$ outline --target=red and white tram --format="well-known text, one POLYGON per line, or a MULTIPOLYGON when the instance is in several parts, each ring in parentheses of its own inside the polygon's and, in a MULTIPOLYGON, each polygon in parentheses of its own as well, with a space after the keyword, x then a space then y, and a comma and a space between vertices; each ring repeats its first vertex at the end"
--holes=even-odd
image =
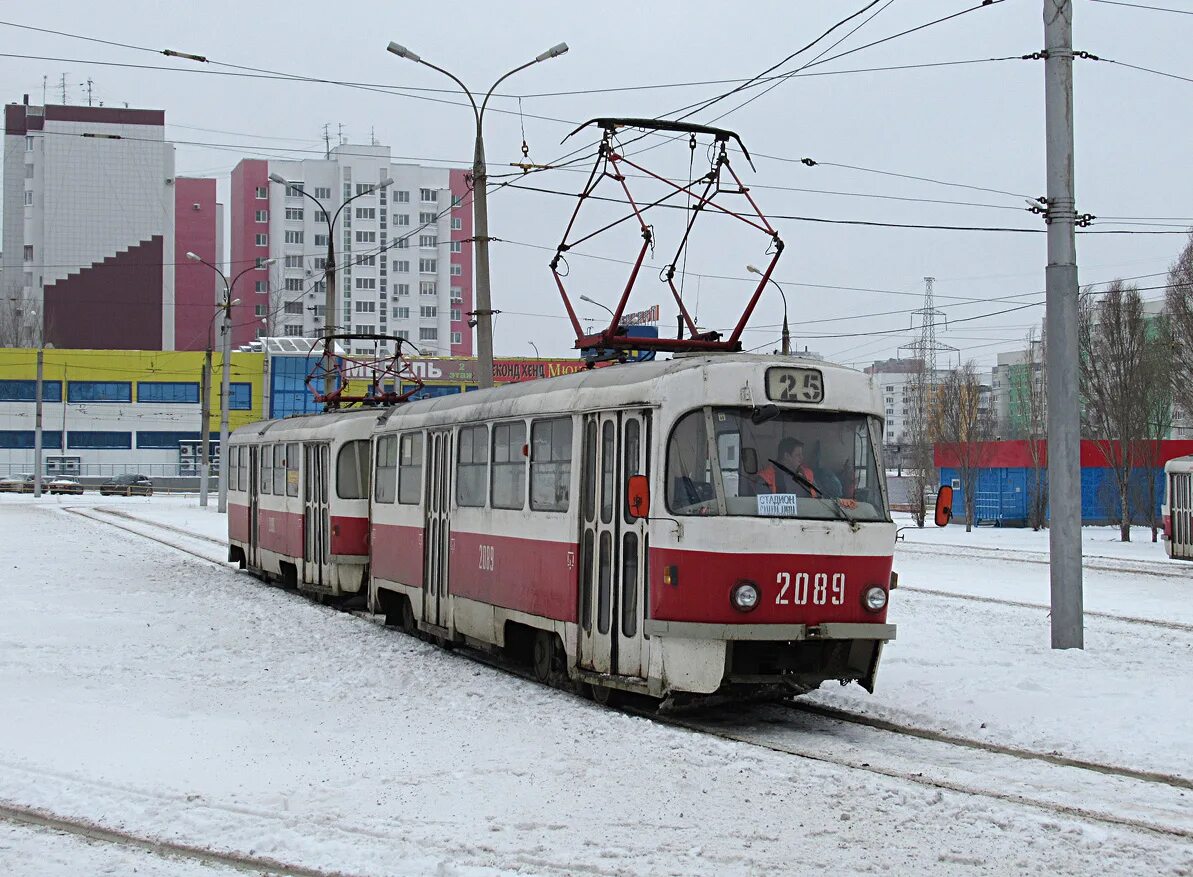
POLYGON ((1169 460, 1165 465, 1165 494, 1161 511, 1165 544, 1168 556, 1175 559, 1193 560, 1193 455, 1169 460))
MULTIPOLYGON (((774 686, 799 693, 830 679, 855 680, 872 690, 883 644, 896 636, 886 618, 895 536, 880 456, 883 404, 868 376, 828 363, 743 354, 713 354, 616 367, 402 405, 386 417, 370 412, 309 417, 239 429, 231 442, 242 470, 269 445, 317 446, 320 423, 346 447, 373 432, 368 573, 370 608, 411 630, 529 659, 538 678, 588 683, 599 696, 617 688, 667 698, 774 686)), ((233 551, 272 574, 289 562, 301 583, 309 548, 292 541, 282 550, 252 554, 243 523, 233 524, 233 551)), ((268 500, 252 494, 261 478, 238 477, 234 502, 260 517, 268 500)), ((302 467, 298 486, 307 496, 306 477, 340 475, 325 462, 321 470, 302 467)))
POLYGON ((330 598, 365 592, 368 566, 369 461, 378 412, 364 410, 252 423, 235 431, 230 438, 228 500, 230 558, 257 575, 330 598))

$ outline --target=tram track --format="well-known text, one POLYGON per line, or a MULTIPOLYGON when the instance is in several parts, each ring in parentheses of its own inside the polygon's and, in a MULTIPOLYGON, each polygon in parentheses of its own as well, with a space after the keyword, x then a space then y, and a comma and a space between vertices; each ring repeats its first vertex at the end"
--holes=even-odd
MULTIPOLYGON (((1045 566, 1049 564, 1048 555, 1026 550, 964 545, 945 545, 937 543, 915 542, 899 539, 896 548, 896 557, 902 552, 932 555, 946 555, 951 552, 963 552, 968 557, 972 557, 1045 566)), ((1087 570, 1148 575, 1169 578, 1193 578, 1193 566, 1130 558, 1115 559, 1087 556, 1082 559, 1082 567, 1087 570)))
MULTIPOLYGON (((668 714, 627 704, 621 711, 670 726, 776 752, 942 790, 1015 804, 1051 813, 1168 837, 1193 839, 1193 782, 1188 778, 948 734, 826 706, 798 701, 748 707, 744 713, 730 714, 722 707, 695 714, 668 714), (1127 802, 1129 812, 1086 806, 1092 781, 1108 786, 1101 800, 1127 802), (893 748, 882 739, 904 741, 893 748)), ((202 553, 143 531, 140 527, 162 530, 206 543, 222 545, 218 540, 122 513, 97 516, 85 512, 98 510, 72 508, 67 511, 177 550, 203 561, 227 568, 226 564, 202 553), (112 519, 116 516, 140 526, 130 526, 112 519)), ((532 673, 498 658, 471 650, 456 650, 451 653, 533 682, 532 673)), ((369 613, 352 612, 363 620, 377 623, 369 613)), ((1110 616, 1114 620, 1139 623, 1138 619, 1110 616)), ((985 597, 990 602, 1010 602, 985 597)))

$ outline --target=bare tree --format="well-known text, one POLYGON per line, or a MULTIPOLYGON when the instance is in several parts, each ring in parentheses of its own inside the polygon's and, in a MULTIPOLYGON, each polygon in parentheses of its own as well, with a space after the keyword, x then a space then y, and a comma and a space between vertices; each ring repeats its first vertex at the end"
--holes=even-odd
POLYGON ((911 411, 906 421, 905 441, 902 446, 907 464, 908 504, 916 527, 924 528, 927 512, 926 492, 932 480, 933 465, 930 428, 930 415, 932 388, 924 361, 919 360, 913 379, 905 384, 904 398, 908 399, 910 393, 911 411))
POLYGON ((1151 542, 1157 543, 1162 524, 1159 513, 1159 487, 1157 475, 1163 468, 1162 442, 1170 433, 1173 423, 1173 384, 1171 378, 1171 352, 1173 345, 1170 320, 1166 314, 1149 321, 1145 359, 1144 428, 1140 451, 1140 461, 1145 468, 1146 482, 1143 488, 1143 499, 1146 504, 1146 519, 1151 531, 1151 542))
POLYGON ((1099 301, 1088 288, 1081 298, 1079 331, 1081 394, 1084 402, 1083 418, 1085 434, 1094 441, 1114 475, 1120 510, 1118 515, 1122 542, 1130 541, 1131 509, 1131 472, 1142 460, 1141 448, 1148 435, 1148 419, 1162 380, 1150 366, 1158 343, 1154 326, 1149 326, 1137 287, 1115 280, 1099 301))
POLYGON ((1027 332, 1024 368, 1020 374, 1021 382, 1018 388, 1023 433, 1027 441, 1031 465, 1031 480, 1028 486, 1027 522, 1036 532, 1045 526, 1048 500, 1047 477, 1045 459, 1045 444, 1047 436, 1047 389, 1045 377, 1046 361, 1046 336, 1037 337, 1037 332, 1034 326, 1027 332))
POLYGON ((1166 296, 1167 329, 1171 340, 1171 362, 1168 372, 1170 376, 1173 400, 1183 411, 1187 417, 1193 417, 1193 230, 1189 239, 1180 255, 1169 269, 1166 296))
POLYGON ((970 532, 975 521, 976 495, 979 474, 990 452, 990 444, 994 435, 994 415, 989 406, 982 406, 982 386, 971 360, 947 375, 936 393, 932 424, 932 433, 935 440, 943 445, 954 457, 964 499, 966 531, 970 532))
POLYGON ((0 302, 0 347, 33 347, 38 345, 42 331, 42 326, 34 309, 32 301, 16 297, 9 297, 0 302))

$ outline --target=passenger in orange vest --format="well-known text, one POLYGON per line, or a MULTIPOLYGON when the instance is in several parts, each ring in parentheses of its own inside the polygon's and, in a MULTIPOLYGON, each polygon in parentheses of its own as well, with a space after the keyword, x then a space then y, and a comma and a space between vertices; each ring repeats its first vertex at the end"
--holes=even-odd
POLYGON ((791 437, 785 437, 778 445, 776 460, 782 466, 769 465, 759 470, 758 476, 765 484, 771 493, 792 494, 805 497, 818 497, 819 493, 788 473, 796 473, 809 483, 814 483, 812 470, 803 463, 804 445, 801 440, 791 437))

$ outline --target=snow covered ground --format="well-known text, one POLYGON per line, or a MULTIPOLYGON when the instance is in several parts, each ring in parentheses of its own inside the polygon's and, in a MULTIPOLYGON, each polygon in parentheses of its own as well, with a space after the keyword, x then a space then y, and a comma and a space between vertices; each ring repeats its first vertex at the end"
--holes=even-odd
MULTIPOLYGON (((95 497, 43 500, 0 496, 5 549, 0 558, 0 799, 143 834, 355 874, 775 874, 792 872, 970 874, 1193 873, 1189 841, 1060 816, 1017 804, 950 792, 693 733, 605 710, 255 582, 246 576, 66 512, 65 507, 99 505, 95 497)), ((899 639, 887 650, 876 696, 850 686, 816 693, 819 702, 970 736, 1193 778, 1187 731, 1193 724, 1193 632, 1106 619, 1089 619, 1085 652, 1050 652, 1044 611, 943 597, 907 587, 893 596, 899 639)), ((222 873, 213 869, 0 822, 0 873, 222 873)), ((963 582, 990 597, 1047 595, 1046 565, 980 557, 942 542, 899 554, 901 580, 957 591, 963 582)), ((1169 619, 1180 617, 1193 581, 1091 570, 1106 610, 1169 619)), ((103 500, 103 505, 202 536, 221 537, 225 519, 184 497, 103 500)))

